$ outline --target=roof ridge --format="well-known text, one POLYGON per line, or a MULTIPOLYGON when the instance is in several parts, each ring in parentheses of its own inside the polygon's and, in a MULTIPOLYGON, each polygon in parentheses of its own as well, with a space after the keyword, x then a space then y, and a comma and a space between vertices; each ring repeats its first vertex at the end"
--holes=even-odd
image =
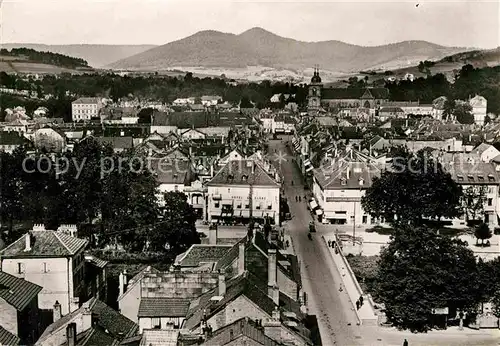
POLYGON ((73 253, 69 247, 67 245, 59 236, 56 231, 49 230, 51 231, 48 232, 53 232, 53 234, 56 238, 66 249, 70 254, 74 254, 73 253))

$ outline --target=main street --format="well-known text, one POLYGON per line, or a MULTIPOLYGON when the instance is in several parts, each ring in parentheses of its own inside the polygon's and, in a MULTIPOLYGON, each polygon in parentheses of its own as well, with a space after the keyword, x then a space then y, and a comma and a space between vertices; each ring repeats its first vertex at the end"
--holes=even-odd
POLYGON ((320 234, 313 234, 313 241, 308 239, 308 226, 312 218, 307 208, 304 198, 305 192, 301 183, 301 174, 286 147, 285 141, 271 140, 269 144, 269 153, 271 161, 279 168, 284 179, 284 191, 287 197, 290 208, 292 220, 286 222, 286 228, 292 239, 293 245, 301 265, 302 282, 308 298, 308 304, 311 314, 315 314, 318 318, 323 345, 362 345, 367 343, 362 340, 354 311, 350 307, 346 293, 339 291, 341 281, 340 274, 335 267, 320 234), (302 196, 302 202, 296 202, 296 196, 302 196), (276 153, 276 157, 272 157, 276 153))

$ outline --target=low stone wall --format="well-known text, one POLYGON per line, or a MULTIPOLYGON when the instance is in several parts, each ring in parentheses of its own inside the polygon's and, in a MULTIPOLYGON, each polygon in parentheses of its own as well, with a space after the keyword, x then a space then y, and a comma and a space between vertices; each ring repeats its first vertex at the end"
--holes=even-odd
MULTIPOLYGON (((339 246, 338 238, 335 236, 335 244, 338 254, 334 254, 335 249, 329 248, 330 253, 334 262, 342 277, 344 289, 347 291, 352 305, 360 324, 371 325, 377 325, 378 321, 378 317, 375 312, 373 300, 372 300, 370 295, 364 294, 348 262, 339 246), (363 305, 358 311, 355 304, 355 303, 362 295, 364 299, 363 305)), ((326 246, 328 247, 327 240, 323 237, 326 246)))

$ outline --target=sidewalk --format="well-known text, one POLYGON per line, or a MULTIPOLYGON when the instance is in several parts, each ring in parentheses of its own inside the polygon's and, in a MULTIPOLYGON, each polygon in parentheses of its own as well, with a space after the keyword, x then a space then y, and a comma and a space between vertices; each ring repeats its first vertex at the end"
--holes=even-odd
POLYGON ((330 235, 325 235, 323 238, 325 245, 329 251, 334 263, 341 275, 343 283, 343 291, 345 291, 348 296, 353 309, 356 310, 356 302, 362 295, 364 299, 363 305, 356 312, 360 323, 364 324, 376 325, 379 317, 375 314, 374 310, 369 301, 368 297, 362 291, 352 273, 346 265, 340 253, 336 254, 334 248, 328 247, 328 241, 334 241, 336 236, 330 235))

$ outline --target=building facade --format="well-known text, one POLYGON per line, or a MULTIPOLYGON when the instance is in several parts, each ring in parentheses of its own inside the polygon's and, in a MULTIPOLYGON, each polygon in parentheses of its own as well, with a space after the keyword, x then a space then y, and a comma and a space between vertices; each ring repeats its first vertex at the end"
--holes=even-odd
POLYGON ((74 122, 83 121, 88 121, 94 118, 99 118, 99 111, 103 106, 102 101, 98 98, 92 97, 94 98, 80 98, 72 102, 72 119, 74 122))

